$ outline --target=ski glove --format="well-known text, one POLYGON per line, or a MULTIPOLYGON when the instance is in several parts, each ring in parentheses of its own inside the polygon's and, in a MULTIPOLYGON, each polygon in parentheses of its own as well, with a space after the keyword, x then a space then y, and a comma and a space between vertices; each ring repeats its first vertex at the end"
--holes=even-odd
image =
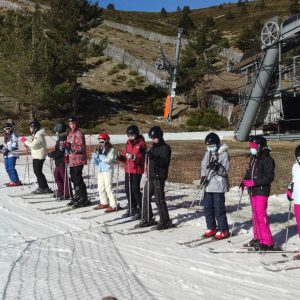
POLYGON ((288 189, 286 193, 286 196, 289 201, 290 201, 294 200, 292 198, 292 190, 288 189))
POLYGON ((3 154, 5 157, 9 152, 9 150, 8 149, 4 149, 3 154))
POLYGON ((71 152, 71 144, 67 142, 66 143, 65 141, 64 146, 65 151, 70 152, 71 152))
POLYGON ((256 183, 252 180, 243 180, 243 183, 246 188, 248 188, 256 186, 256 183))
POLYGON ((288 186, 288 188, 286 194, 288 200, 290 201, 294 200, 292 199, 293 187, 293 183, 290 183, 288 186))
POLYGON ((69 157, 68 156, 64 156, 64 163, 67 164, 69 163, 69 157))
POLYGON ((242 180, 239 186, 239 188, 242 192, 245 188, 245 186, 243 181, 245 180, 242 180))
POLYGON ((126 155, 126 159, 130 160, 135 161, 136 157, 137 156, 130 154, 132 153, 127 152, 126 155))
POLYGON ((0 150, 1 152, 4 146, 2 143, 0 146, 0 150))
POLYGON ((216 171, 220 170, 219 169, 219 164, 217 160, 214 160, 210 162, 207 168, 208 169, 216 171))
POLYGON ((22 136, 21 138, 20 136, 20 141, 23 143, 27 140, 26 137, 22 136))

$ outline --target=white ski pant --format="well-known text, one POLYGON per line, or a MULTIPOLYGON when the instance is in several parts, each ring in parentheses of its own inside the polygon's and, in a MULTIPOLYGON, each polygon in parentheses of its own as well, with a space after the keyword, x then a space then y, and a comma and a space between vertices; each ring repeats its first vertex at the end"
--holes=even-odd
POLYGON ((115 197, 113 193, 112 184, 112 171, 108 171, 110 172, 98 172, 98 189, 100 201, 101 204, 108 204, 111 206, 109 207, 115 208, 116 206, 116 202, 115 197))

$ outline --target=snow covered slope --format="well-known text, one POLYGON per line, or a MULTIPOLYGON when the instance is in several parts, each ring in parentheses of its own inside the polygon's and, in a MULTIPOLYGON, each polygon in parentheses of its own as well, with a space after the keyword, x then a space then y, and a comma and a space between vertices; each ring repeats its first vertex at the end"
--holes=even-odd
MULTIPOLYGON (((229 240, 208 243, 197 247, 197 242, 185 246, 179 243, 199 238, 206 229, 203 211, 198 207, 188 208, 194 199, 197 206, 202 194, 192 186, 168 183, 166 187, 169 210, 174 223, 178 227, 159 232, 153 231, 137 234, 129 230, 138 221, 121 224, 122 220, 104 223, 121 215, 123 211, 106 215, 102 212, 93 210, 93 206, 66 211, 66 201, 59 202, 46 196, 22 197, 16 195, 27 194, 37 186, 35 184, 12 188, 1 187, 0 195, 0 298, 5 299, 99 299, 105 296, 114 296, 118 299, 264 299, 298 299, 299 292, 300 269, 280 272, 267 271, 265 264, 283 258, 281 254, 235 253, 215 254, 208 251, 209 247, 228 249, 236 249, 251 238, 251 209, 248 196, 243 194, 241 208, 238 214, 235 213, 240 196, 238 189, 234 187, 226 196, 226 201, 230 225, 236 220, 236 235, 229 240)), ((286 221, 289 204, 282 195, 270 197, 269 206, 271 228, 276 242, 284 247, 286 221)), ((294 219, 292 219, 289 233, 288 250, 299 248, 294 219)), ((118 198, 122 207, 127 203, 124 191, 124 177, 120 176, 118 198)), ((92 168, 90 168, 91 177, 85 181, 89 184, 89 193, 95 195, 98 201, 92 168)), ((24 175, 26 157, 23 157, 16 163, 21 179, 24 175)), ((0 166, 0 186, 8 181, 3 165, 0 166)), ((52 178, 48 160, 43 168, 50 182, 52 178)), ((30 181, 35 180, 30 164, 30 181)), ((29 184, 27 176, 24 183, 29 184)))

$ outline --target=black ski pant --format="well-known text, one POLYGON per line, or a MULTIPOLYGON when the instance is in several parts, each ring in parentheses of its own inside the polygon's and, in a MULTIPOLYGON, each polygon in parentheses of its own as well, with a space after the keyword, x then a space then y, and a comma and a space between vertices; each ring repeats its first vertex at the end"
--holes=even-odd
POLYGON ((39 188, 44 189, 48 188, 47 180, 46 180, 45 176, 42 171, 43 167, 43 166, 45 159, 33 159, 33 167, 34 173, 37 178, 37 180, 39 188))
POLYGON ((70 173, 71 181, 73 182, 75 193, 74 200, 77 201, 86 201, 88 200, 87 193, 87 189, 85 183, 83 179, 82 171, 84 166, 82 165, 76 165, 78 166, 74 166, 70 167, 70 173))
POLYGON ((129 210, 138 210, 141 214, 141 202, 142 194, 140 188, 140 184, 142 176, 142 174, 125 173, 125 190, 129 205, 129 210))
POLYGON ((157 207, 160 219, 160 223, 162 224, 166 224, 170 221, 167 205, 165 199, 165 194, 164 190, 165 184, 165 180, 163 180, 159 178, 151 179, 150 177, 149 181, 146 182, 144 187, 143 198, 142 220, 147 221, 149 222, 153 217, 153 215, 151 203, 151 199, 154 194, 154 196, 155 202, 157 207))

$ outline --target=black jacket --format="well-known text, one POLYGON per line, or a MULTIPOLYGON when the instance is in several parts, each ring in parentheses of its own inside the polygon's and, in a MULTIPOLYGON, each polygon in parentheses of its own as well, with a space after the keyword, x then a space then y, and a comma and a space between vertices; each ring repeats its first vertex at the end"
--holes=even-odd
POLYGON ((168 176, 168 172, 171 156, 171 147, 167 144, 165 142, 162 138, 157 144, 153 144, 148 153, 149 161, 149 178, 151 179, 158 178, 164 180, 166 180, 168 176))
POLYGON ((55 146, 55 150, 49 153, 48 154, 49 157, 54 159, 55 160, 55 164, 56 166, 60 165, 64 165, 64 144, 66 141, 66 135, 61 135, 56 142, 55 146))
POLYGON ((245 179, 252 180, 255 182, 256 186, 252 187, 250 190, 251 195, 269 196, 270 194, 271 183, 273 182, 275 175, 275 163, 273 159, 270 155, 270 149, 264 149, 260 156, 256 157, 251 157, 249 168, 246 173, 245 179))

